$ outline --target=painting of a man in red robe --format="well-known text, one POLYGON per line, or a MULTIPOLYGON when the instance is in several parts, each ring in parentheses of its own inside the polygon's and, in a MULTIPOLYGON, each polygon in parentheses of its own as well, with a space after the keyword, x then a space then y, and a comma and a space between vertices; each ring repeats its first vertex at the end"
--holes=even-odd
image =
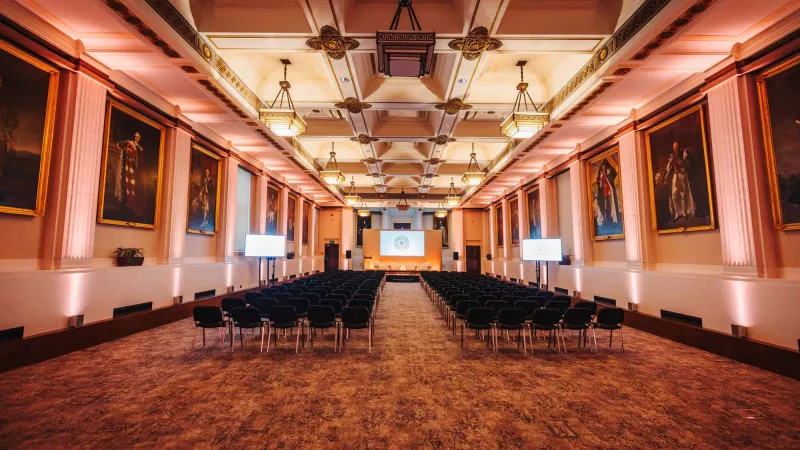
POLYGON ((589 161, 587 173, 589 177, 591 217, 592 217, 592 230, 594 238, 619 238, 624 236, 624 232, 622 212, 622 198, 621 179, 618 150, 616 148, 589 161))
POLYGON ((144 201, 146 197, 146 183, 143 177, 143 171, 138 171, 139 167, 140 155, 145 151, 141 144, 141 133, 135 132, 132 140, 119 141, 116 145, 120 152, 120 159, 117 165, 115 181, 115 187, 114 194, 115 198, 132 211, 135 216, 141 216, 144 212, 144 201))

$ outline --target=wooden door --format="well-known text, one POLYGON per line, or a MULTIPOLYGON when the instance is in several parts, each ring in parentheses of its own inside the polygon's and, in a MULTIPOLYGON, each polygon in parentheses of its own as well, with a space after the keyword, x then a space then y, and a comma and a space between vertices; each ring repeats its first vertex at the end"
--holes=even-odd
POLYGON ((325 244, 325 271, 334 271, 339 269, 339 244, 325 244))
POLYGON ((469 246, 469 244, 466 248, 466 273, 481 273, 481 251, 480 246, 469 246))

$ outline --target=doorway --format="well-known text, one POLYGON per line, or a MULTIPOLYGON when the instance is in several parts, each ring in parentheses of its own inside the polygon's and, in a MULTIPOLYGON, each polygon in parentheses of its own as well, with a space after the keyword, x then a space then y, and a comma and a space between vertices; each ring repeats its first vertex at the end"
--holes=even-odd
POLYGON ((481 251, 480 246, 474 246, 466 245, 466 273, 481 273, 481 251))
POLYGON ((325 244, 324 262, 325 261, 324 265, 325 271, 334 271, 339 269, 339 244, 330 244, 325 244))

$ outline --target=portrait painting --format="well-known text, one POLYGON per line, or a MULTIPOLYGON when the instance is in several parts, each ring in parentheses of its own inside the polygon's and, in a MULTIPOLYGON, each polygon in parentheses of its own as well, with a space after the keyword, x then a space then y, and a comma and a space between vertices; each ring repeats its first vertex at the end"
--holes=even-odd
POLYGON ((289 242, 295 242, 296 211, 297 197, 290 195, 288 196, 287 213, 287 227, 286 240, 289 242))
POLYGON ((44 215, 50 157, 54 127, 59 73, 57 69, 0 40, 0 213, 28 215, 44 215))
POLYGON ((778 230, 800 230, 800 101, 800 54, 788 60, 768 69, 757 77, 762 127, 767 159, 767 165, 774 224, 778 230))
POLYGON ((619 149, 615 147, 589 160, 587 164, 587 184, 589 188, 589 215, 592 219, 591 230, 593 239, 598 240, 624 238, 621 178, 619 159, 619 149))
POLYGON ((372 219, 371 215, 366 217, 356 216, 356 247, 363 247, 363 229, 371 229, 372 225, 372 219))
POLYGON ((280 212, 280 189, 275 185, 268 183, 267 190, 267 204, 266 221, 265 234, 270 235, 278 235, 278 227, 280 212))
POLYGON ((646 132, 647 157, 649 177, 652 221, 655 233, 670 233, 688 231, 708 230, 715 228, 714 209, 712 192, 708 146, 702 105, 698 105, 669 119, 646 132))
POLYGON ((510 223, 511 233, 511 240, 512 246, 518 246, 520 242, 519 212, 518 198, 515 197, 509 200, 510 223))
POLYGON ((107 107, 105 137, 101 167, 101 178, 99 198, 98 223, 149 228, 157 228, 160 202, 161 178, 165 129, 162 125, 115 101, 109 101, 107 107))
POLYGON ((394 223, 393 224, 393 229, 398 230, 411 230, 411 223, 409 222, 396 222, 394 223))
POLYGON ((504 241, 503 218, 503 209, 502 204, 497 204, 495 211, 495 217, 497 236, 497 247, 504 247, 504 241))
POLYGON ((442 234, 442 248, 449 248, 449 227, 448 223, 449 215, 448 216, 441 218, 433 216, 433 230, 441 230, 442 234))
POLYGON ((211 151, 193 143, 191 150, 191 157, 189 179, 189 193, 187 225, 187 231, 195 233, 208 234, 213 234, 217 232, 219 196, 221 158, 211 151))
POLYGON ((303 203, 302 218, 303 222, 302 233, 302 244, 309 244, 309 238, 310 216, 310 211, 311 207, 310 203, 305 202, 303 203))
POLYGON ((527 219, 528 218, 529 233, 530 239, 542 239, 541 215, 540 211, 539 188, 537 186, 526 192, 527 219))

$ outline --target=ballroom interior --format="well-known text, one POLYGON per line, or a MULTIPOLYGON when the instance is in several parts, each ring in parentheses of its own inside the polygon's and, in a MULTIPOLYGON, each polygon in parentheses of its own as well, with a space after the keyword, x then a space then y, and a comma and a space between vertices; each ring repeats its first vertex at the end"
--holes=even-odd
POLYGON ((0 448, 256 447, 261 448, 800 448, 800 69, 800 2, 787 0, 0 0, 0 411, 0 448))

